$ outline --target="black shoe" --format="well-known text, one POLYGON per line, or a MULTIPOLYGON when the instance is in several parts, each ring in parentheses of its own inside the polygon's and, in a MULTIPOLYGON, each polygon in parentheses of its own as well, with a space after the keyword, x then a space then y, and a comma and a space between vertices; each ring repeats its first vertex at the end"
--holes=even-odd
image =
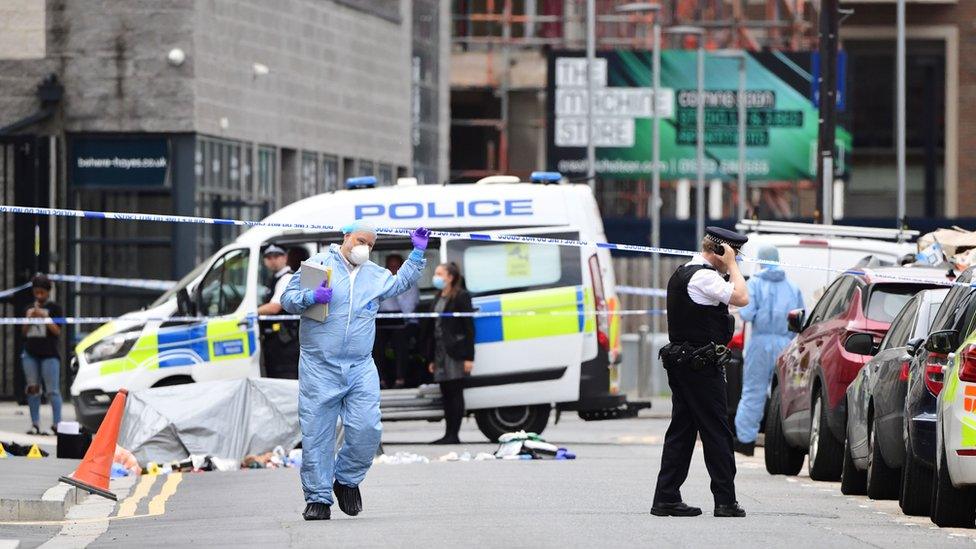
POLYGON ((358 487, 349 487, 335 481, 333 487, 333 493, 341 510, 346 514, 350 516, 357 516, 362 510, 362 503, 360 491, 358 487))
POLYGON ((683 502, 675 503, 660 503, 654 504, 651 510, 651 514, 655 516, 670 516, 685 517, 698 516, 702 514, 702 509, 689 506, 683 502))
POLYGON ((737 501, 731 504, 724 504, 716 505, 714 512, 714 517, 733 517, 740 518, 746 516, 746 512, 740 506, 737 501))
POLYGON ((324 503, 312 502, 307 504, 305 511, 303 513, 303 517, 306 521, 317 520, 330 520, 331 514, 330 506, 324 503))
POLYGON ((755 442, 745 443, 741 442, 736 439, 733 443, 734 452, 741 454, 745 456, 753 456, 755 448, 755 442))
POLYGON ((429 444, 436 445, 457 445, 462 444, 458 437, 451 437, 445 436, 432 442, 429 444))

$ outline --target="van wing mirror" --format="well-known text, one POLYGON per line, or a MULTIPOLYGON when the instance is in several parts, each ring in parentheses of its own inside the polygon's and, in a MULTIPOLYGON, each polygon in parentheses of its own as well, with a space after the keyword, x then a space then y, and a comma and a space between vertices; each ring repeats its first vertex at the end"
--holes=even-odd
POLYGON ((874 339, 872 335, 867 333, 853 333, 844 341, 844 348, 847 352, 860 355, 874 355, 875 353, 874 339))
POLYGON ((790 311, 788 314, 788 330, 795 333, 800 333, 803 329, 805 318, 805 309, 796 309, 790 311))
POLYGON ((924 338, 914 338, 906 343, 906 353, 910 356, 914 357, 917 353, 920 347, 921 347, 925 340, 924 338))
POLYGON ((927 351, 938 354, 947 355, 955 350, 958 346, 959 331, 955 330, 941 330, 930 333, 923 346, 927 351))
POLYGON ((178 316, 196 316, 196 308, 194 303, 189 294, 188 290, 184 287, 179 290, 176 295, 177 301, 177 310, 178 316))

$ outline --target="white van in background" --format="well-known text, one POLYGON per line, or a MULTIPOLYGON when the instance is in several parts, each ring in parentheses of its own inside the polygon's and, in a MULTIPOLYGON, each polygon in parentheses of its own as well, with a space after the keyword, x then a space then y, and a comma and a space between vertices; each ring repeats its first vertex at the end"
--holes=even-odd
MULTIPOLYGON (((603 248, 563 246, 545 243, 509 243, 473 238, 433 238, 427 251, 427 269, 421 280, 422 306, 434 296, 429 280, 438 262, 453 261, 459 265, 478 310, 516 314, 476 318, 476 357, 474 371, 467 381, 464 402, 489 440, 511 430, 543 431, 553 408, 578 411, 583 419, 601 419, 634 415, 640 407, 618 392, 620 335, 619 308, 610 253, 603 248)), ((342 238, 334 231, 256 226, 220 250, 147 309, 125 315, 127 322, 111 322, 96 329, 76 347, 77 375, 70 389, 80 422, 96 428, 113 395, 123 386, 129 390, 206 380, 261 376, 260 336, 255 314, 264 297, 262 250, 270 244, 313 254, 342 238), (169 322, 158 319, 197 315, 209 317, 203 322, 169 322)), ((606 242, 601 217, 592 192, 587 185, 557 184, 559 174, 542 174, 537 183, 521 183, 517 178, 496 176, 471 185, 401 185, 379 188, 355 188, 318 195, 292 203, 266 218, 265 222, 343 225, 355 219, 368 219, 378 227, 412 229, 422 225, 433 230, 489 235, 507 234, 599 242, 606 242)), ((382 410, 385 421, 416 419, 437 420, 443 417, 436 390, 422 389, 383 390, 382 410)), ((381 266, 389 253, 407 255, 412 247, 408 236, 379 236, 371 258, 381 266)))

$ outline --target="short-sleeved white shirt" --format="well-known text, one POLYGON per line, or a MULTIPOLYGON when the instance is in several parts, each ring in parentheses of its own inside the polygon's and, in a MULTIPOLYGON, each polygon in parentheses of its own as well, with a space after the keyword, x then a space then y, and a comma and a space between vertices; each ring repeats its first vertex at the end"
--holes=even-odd
POLYGON ((281 303, 281 297, 291 279, 288 275, 292 273, 291 268, 287 266, 285 266, 275 274, 279 277, 275 285, 274 292, 268 303, 279 304, 281 303))
MULTIPOLYGON (((713 268, 698 270, 690 279, 687 290, 690 298, 697 304, 705 306, 712 306, 729 303, 734 290, 734 285, 726 280, 713 268)), ((685 266, 700 265, 712 266, 700 255, 695 255, 685 266)))

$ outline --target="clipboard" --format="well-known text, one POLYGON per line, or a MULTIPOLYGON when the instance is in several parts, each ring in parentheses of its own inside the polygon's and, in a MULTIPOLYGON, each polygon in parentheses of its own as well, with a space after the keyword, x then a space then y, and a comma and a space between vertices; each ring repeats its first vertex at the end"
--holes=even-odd
MULTIPOLYGON (((327 286, 331 286, 331 278, 332 270, 331 268, 316 262, 303 261, 301 264, 300 281, 300 287, 303 289, 317 289, 324 281, 327 286)), ((323 304, 315 303, 307 308, 301 317, 312 319, 323 323, 328 315, 328 304, 323 304)))

